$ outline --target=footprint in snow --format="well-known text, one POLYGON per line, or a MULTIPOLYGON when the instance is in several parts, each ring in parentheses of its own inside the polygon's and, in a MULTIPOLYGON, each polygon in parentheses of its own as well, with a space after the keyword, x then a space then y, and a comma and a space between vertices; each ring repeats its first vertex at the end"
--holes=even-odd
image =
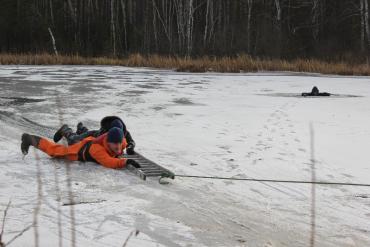
POLYGON ((282 156, 286 156, 288 154, 284 153, 277 153, 282 156))
POLYGON ((262 158, 258 158, 258 159, 253 160, 252 164, 254 165, 258 164, 256 163, 263 160, 262 158))

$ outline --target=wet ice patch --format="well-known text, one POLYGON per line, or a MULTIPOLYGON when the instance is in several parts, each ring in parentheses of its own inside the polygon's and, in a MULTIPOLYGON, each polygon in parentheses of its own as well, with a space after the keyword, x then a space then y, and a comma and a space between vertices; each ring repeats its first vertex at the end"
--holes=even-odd
POLYGON ((183 83, 179 83, 179 85, 202 85, 207 83, 201 82, 181 82, 183 83))
POLYGON ((164 84, 156 83, 147 83, 145 84, 141 84, 135 85, 140 88, 151 89, 158 89, 162 88, 162 85, 164 84))
POLYGON ((195 105, 195 103, 193 103, 190 99, 184 98, 176 98, 178 99, 174 99, 173 102, 177 104, 184 105, 195 105))
POLYGON ((11 126, 16 127, 25 132, 29 132, 38 133, 46 137, 52 137, 54 133, 55 129, 55 128, 47 126, 45 126, 25 117, 21 115, 6 111, 0 111, 0 123, 3 127, 7 126, 11 126))
POLYGON ((45 99, 32 98, 20 97, 0 97, 0 106, 4 106, 19 105, 23 105, 29 103, 36 103, 45 101, 45 99))
POLYGON ((205 104, 197 103, 196 103, 189 99, 184 97, 180 98, 177 98, 171 101, 173 102, 180 105, 188 105, 188 106, 192 105, 196 106, 194 105, 203 105, 205 104))
POLYGON ((149 93, 149 91, 139 90, 127 90, 122 93, 126 96, 137 96, 149 93))
POLYGON ((167 108, 163 105, 156 105, 158 106, 153 106, 152 109, 156 111, 160 111, 165 109, 167 108))

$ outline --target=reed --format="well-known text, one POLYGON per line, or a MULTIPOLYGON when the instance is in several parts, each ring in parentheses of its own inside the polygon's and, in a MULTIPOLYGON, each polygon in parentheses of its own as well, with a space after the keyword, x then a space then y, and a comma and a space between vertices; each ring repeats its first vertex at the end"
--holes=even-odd
POLYGON ((370 76, 370 66, 366 63, 358 63, 342 61, 335 61, 329 62, 316 59, 304 59, 288 60, 253 58, 247 55, 241 55, 233 57, 210 57, 206 56, 197 58, 189 58, 173 56, 150 55, 146 56, 139 54, 133 54, 122 58, 100 57, 84 57, 77 55, 62 55, 56 56, 48 53, 34 54, 6 54, 0 54, 0 64, 3 65, 101 65, 118 66, 141 67, 147 67, 169 69, 186 72, 224 72, 235 73, 246 72, 269 71, 286 71, 344 75, 353 75, 370 76))

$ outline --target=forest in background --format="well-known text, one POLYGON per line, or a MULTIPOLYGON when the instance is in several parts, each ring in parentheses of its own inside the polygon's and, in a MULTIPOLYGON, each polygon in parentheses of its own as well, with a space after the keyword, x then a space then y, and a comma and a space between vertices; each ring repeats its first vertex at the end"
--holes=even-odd
POLYGON ((363 61, 367 58, 370 45, 369 14, 368 0, 217 0, 0 0, 0 53, 41 53, 76 54, 87 57, 100 56, 121 57, 137 53, 145 55, 154 54, 192 57, 209 56, 235 56, 239 54, 245 54, 256 57, 284 59, 313 58, 328 60, 354 59, 363 61))

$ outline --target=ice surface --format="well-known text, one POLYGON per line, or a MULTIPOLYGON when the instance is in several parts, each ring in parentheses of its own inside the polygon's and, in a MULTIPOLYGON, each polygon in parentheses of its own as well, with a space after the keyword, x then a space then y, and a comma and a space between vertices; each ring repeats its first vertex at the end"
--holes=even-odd
MULTIPOLYGON (((124 119, 142 154, 179 174, 274 179, 311 180, 309 123, 313 122, 315 137, 315 153, 318 180, 368 183, 370 179, 369 147, 370 141, 370 81, 368 77, 321 76, 316 74, 278 73, 228 74, 211 73, 197 74, 160 70, 97 66, 0 66, 0 211, 4 209, 10 198, 12 202, 8 215, 4 237, 5 242, 33 221, 33 214, 37 201, 37 161, 41 167, 43 197, 39 218, 39 231, 41 246, 58 246, 58 207, 61 211, 63 246, 69 246, 71 239, 70 209, 66 177, 66 167, 70 166, 76 225, 77 246, 121 246, 132 230, 139 229, 140 235, 130 238, 128 246, 309 246, 311 185, 257 183, 177 178, 165 187, 154 180, 142 181, 125 171, 111 170, 89 163, 69 163, 51 159, 37 151, 40 160, 36 161, 33 150, 23 160, 19 147, 21 134, 25 131, 50 136, 62 122, 75 126, 79 120, 94 129, 105 115, 119 115, 124 119), (317 98, 285 97, 310 90, 314 86, 318 86, 320 90, 342 95, 362 96, 317 98)), ((316 193, 316 246, 370 246, 370 189, 357 187, 318 186, 316 193)), ((12 246, 33 246, 34 228, 14 242, 12 246)))

